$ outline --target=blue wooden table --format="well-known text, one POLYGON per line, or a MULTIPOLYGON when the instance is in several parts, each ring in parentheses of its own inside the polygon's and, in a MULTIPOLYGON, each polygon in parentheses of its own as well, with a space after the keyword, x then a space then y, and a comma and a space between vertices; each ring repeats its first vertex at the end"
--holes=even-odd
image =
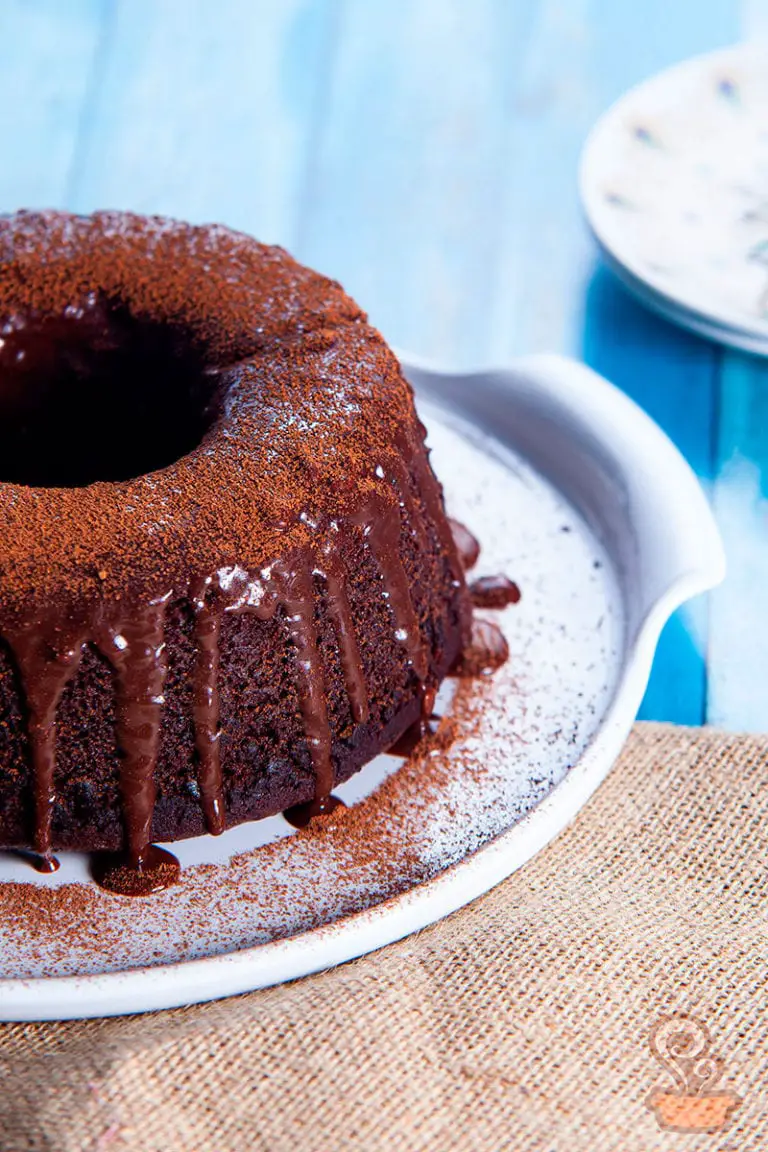
POLYGON ((710 492, 730 557, 727 586, 675 616, 663 636, 642 716, 764 730, 768 722, 768 364, 709 344, 642 310, 601 266, 581 218, 576 189, 577 156, 592 121, 628 86, 683 57, 745 38, 768 35, 768 0, 279 0, 3 0, 0 4, 0 209, 49 206, 85 211, 107 206, 228 224, 289 248, 298 258, 341 280, 394 345, 459 367, 502 362, 525 351, 558 350, 581 357, 637 399, 677 442, 710 492))

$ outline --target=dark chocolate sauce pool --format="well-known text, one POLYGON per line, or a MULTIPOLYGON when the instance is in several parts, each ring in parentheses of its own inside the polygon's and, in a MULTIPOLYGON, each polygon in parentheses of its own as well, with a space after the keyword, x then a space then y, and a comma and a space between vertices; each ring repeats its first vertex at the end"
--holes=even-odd
POLYGON ((328 815, 340 807, 345 807, 344 802, 337 796, 332 794, 303 804, 296 805, 284 811, 283 815, 287 822, 297 829, 302 829, 307 827, 313 818, 328 815))
POLYGON ((464 524, 449 518, 449 524, 456 549, 463 568, 466 571, 472 568, 478 560, 480 552, 480 543, 464 524))
POLYGON ((490 674, 508 660, 509 652, 507 641, 499 627, 492 621, 475 618, 472 624, 472 635, 470 644, 466 647, 450 674, 462 677, 472 677, 490 674))
POLYGON ((521 598, 521 593, 518 585, 505 576, 499 574, 479 578, 470 584, 469 589, 472 602, 475 607, 494 609, 502 609, 510 605, 517 604, 521 598))
POLYGON ((178 882, 180 875, 180 865, 178 859, 170 852, 156 845, 148 844, 137 859, 132 859, 126 854, 97 853, 93 856, 91 867, 92 876, 98 885, 113 894, 132 897, 146 896, 163 891, 178 882))
POLYGON ((23 860, 34 868, 34 870, 43 875, 52 874, 59 870, 60 864, 57 858, 51 854, 43 855, 24 849, 10 849, 7 850, 10 855, 23 860))

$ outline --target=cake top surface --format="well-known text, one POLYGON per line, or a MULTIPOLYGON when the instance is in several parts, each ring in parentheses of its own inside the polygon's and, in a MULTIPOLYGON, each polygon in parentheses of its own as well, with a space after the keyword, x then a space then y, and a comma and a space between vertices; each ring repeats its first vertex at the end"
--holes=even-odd
POLYGON ((252 571, 308 542, 319 518, 351 512, 367 489, 375 490, 395 438, 415 422, 411 392, 385 342, 339 285, 297 264, 287 253, 219 226, 196 226, 120 213, 99 213, 87 218, 46 211, 0 218, 0 421, 7 430, 0 485, 0 622, 54 605, 164 594, 201 574, 237 564, 252 571))

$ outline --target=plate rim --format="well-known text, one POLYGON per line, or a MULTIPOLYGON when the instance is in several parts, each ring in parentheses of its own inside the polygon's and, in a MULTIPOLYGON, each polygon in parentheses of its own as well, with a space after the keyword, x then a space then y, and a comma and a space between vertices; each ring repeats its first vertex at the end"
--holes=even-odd
POLYGON ((684 294, 668 291, 662 282, 644 271, 634 259, 616 250, 604 231, 605 209, 592 171, 596 156, 605 149, 605 137, 615 131, 615 121, 647 91, 686 73, 693 73, 702 68, 761 54, 768 58, 768 45, 752 40, 738 42, 722 48, 689 57, 658 71, 629 88, 606 108, 590 129, 581 150, 577 179, 580 200, 585 219, 605 261, 627 289, 644 304, 671 321, 708 339, 759 355, 768 355, 768 319, 753 318, 727 310, 709 311, 697 306, 684 294))
POLYGON ((637 276, 613 254, 593 230, 593 235, 605 265, 628 291, 643 305, 667 322, 683 328, 704 339, 761 357, 768 357, 768 331, 764 337, 753 334, 748 330, 733 327, 725 323, 719 323, 709 315, 688 308, 674 298, 661 292, 648 281, 637 276))
MULTIPOLYGON (((583 753, 561 781, 527 814, 492 840, 423 883, 367 909, 284 939, 197 959, 91 975, 0 979, 0 1021, 33 1021, 116 1016, 201 1003, 259 989, 306 976, 369 953, 440 920, 491 889, 535 856, 574 818, 611 769, 630 730, 648 680, 658 637, 669 615, 686 599, 717 584, 725 574, 721 544, 705 563, 700 550, 689 556, 690 564, 679 568, 654 598, 634 636, 626 638, 625 655, 611 701, 583 753)), ((579 363, 557 355, 533 355, 488 372, 525 380, 528 386, 557 394, 574 411, 584 404, 605 404, 609 421, 623 420, 629 435, 637 435, 637 424, 655 440, 658 453, 654 461, 665 493, 673 476, 684 508, 689 501, 695 519, 720 542, 715 522, 693 473, 664 433, 623 392, 579 363), (702 508, 710 523, 701 522, 702 508)), ((429 370, 456 380, 473 373, 442 371, 417 358, 402 356, 405 373, 429 370)))

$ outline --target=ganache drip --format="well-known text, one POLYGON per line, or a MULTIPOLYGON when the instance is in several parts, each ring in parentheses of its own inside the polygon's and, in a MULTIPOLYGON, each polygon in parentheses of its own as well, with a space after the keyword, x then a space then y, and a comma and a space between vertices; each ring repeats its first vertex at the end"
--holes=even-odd
MULTIPOLYGON (((353 717, 356 723, 365 723, 369 718, 369 701, 364 672, 350 605, 346 590, 346 576, 343 566, 333 548, 326 544, 323 552, 321 573, 326 583, 328 608, 336 634, 353 717)), ((338 527, 333 523, 332 528, 338 527)))
POLYGON ((213 583, 213 577, 207 577, 193 583, 189 594, 195 611, 195 635, 196 651, 193 678, 193 718, 196 748, 199 765, 198 780, 204 817, 208 831, 215 836, 221 834, 225 826, 222 774, 220 756, 220 744, 218 675, 220 654, 221 612, 209 602, 208 593, 213 583))
POLYGON ((324 675, 315 622, 315 600, 312 571, 308 557, 304 557, 296 566, 279 570, 280 596, 286 615, 287 628, 295 649, 300 707, 303 719, 305 738, 309 746, 315 778, 315 797, 313 803, 316 815, 325 812, 334 782, 334 771, 331 755, 332 738, 327 713, 324 675))
POLYGON ((390 505, 384 498, 372 498, 352 520, 361 528, 367 544, 377 562, 382 575, 385 596, 392 610, 396 626, 395 637, 404 647, 418 677, 421 681, 427 673, 428 654, 422 641, 406 573, 400 559, 400 541, 401 523, 399 509, 390 505))
POLYGON ((388 749, 388 754, 408 758, 416 750, 427 737, 434 733, 430 721, 439 719, 433 713, 436 697, 436 691, 434 687, 428 687, 422 683, 420 690, 420 712, 418 717, 388 749))
POLYGON ((150 843, 156 796, 155 768, 159 754, 167 663, 164 634, 165 613, 173 597, 187 598, 194 611, 193 721, 201 805, 207 829, 216 835, 225 828, 225 798, 222 778, 219 679, 220 641, 224 614, 249 613, 268 621, 280 611, 294 653, 298 702, 315 781, 315 798, 287 813, 292 822, 302 827, 312 816, 332 811, 338 802, 331 794, 334 783, 331 730, 326 705, 326 684, 315 619, 316 580, 321 584, 335 634, 353 719, 359 725, 369 718, 368 690, 347 589, 347 574, 337 540, 346 525, 357 526, 380 571, 383 595, 391 611, 394 635, 420 685, 422 704, 431 712, 435 690, 428 682, 430 652, 418 619, 401 553, 403 524, 423 547, 427 541, 429 520, 438 531, 441 547, 452 565, 454 588, 463 584, 453 536, 444 516, 441 491, 421 443, 394 446, 408 451, 420 497, 416 497, 401 459, 375 469, 378 483, 359 508, 344 521, 327 520, 314 524, 318 542, 253 574, 234 566, 194 580, 186 589, 167 591, 143 606, 100 603, 75 623, 39 619, 4 634, 15 656, 27 704, 28 735, 34 782, 34 851, 52 866, 52 821, 55 803, 56 711, 66 687, 76 673, 85 645, 91 642, 109 662, 115 672, 119 782, 125 833, 125 852, 104 858, 95 870, 101 883, 113 891, 135 896, 173 884, 179 873, 176 859, 150 843))
MULTIPOLYGON (((457 558, 461 567, 461 560, 457 555, 457 550, 452 527, 445 514, 441 487, 429 464, 428 451, 414 452, 413 462, 416 481, 423 498, 427 514, 435 525, 443 554, 451 559, 454 568, 453 587, 458 589, 464 585, 463 572, 455 568, 453 557, 457 558)), ((461 601, 461 615, 460 626, 464 635, 469 635, 472 619, 472 610, 470 600, 466 598, 461 601)), ((419 424, 422 437, 426 437, 427 431, 423 424, 419 424)))
POLYGON ((77 632, 69 634, 54 622, 35 621, 28 626, 5 634, 14 654, 27 704, 27 734, 34 773, 34 825, 33 848, 40 858, 39 871, 55 871, 55 866, 47 867, 44 862, 51 859, 53 809, 55 802, 56 718, 58 706, 65 689, 77 670, 81 659, 84 640, 77 632))
POLYGON ((94 639, 97 646, 113 667, 116 677, 116 736, 121 759, 120 786, 125 825, 127 861, 131 867, 138 868, 151 839, 151 826, 156 797, 154 770, 158 755, 167 664, 163 625, 166 608, 172 594, 168 592, 142 608, 133 610, 120 624, 106 623, 97 628, 94 639))

